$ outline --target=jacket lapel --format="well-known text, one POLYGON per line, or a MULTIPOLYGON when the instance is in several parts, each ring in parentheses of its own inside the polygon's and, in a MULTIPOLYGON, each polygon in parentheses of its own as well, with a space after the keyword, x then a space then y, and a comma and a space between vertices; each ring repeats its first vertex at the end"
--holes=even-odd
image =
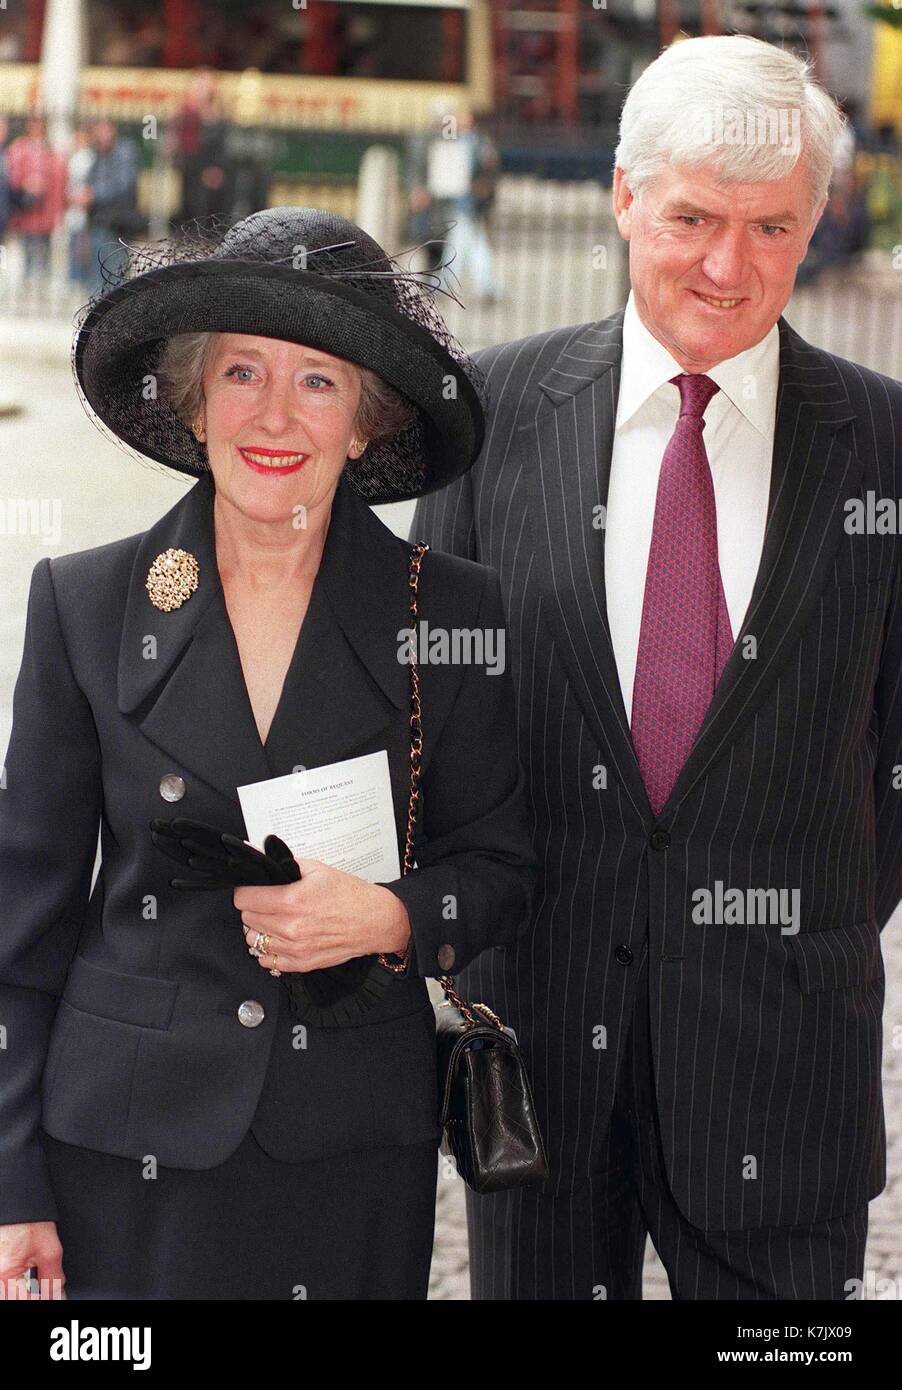
MULTIPOLYGON (((598 507, 606 505, 621 367, 622 311, 601 323, 581 329, 539 384, 550 404, 519 431, 529 515, 533 530, 544 612, 585 717, 638 815, 649 826, 654 823, 632 742, 611 642, 604 577, 604 527, 592 524, 598 507)), ((661 817, 670 816, 715 759, 723 755, 763 697, 815 608, 843 531, 844 501, 858 491, 861 463, 832 436, 854 414, 841 379, 829 356, 807 345, 781 317, 779 385, 767 527, 758 574, 745 620, 701 729, 661 817)))
POLYGON ((265 747, 260 742, 216 563, 212 475, 206 475, 140 539, 130 583, 119 656, 119 709, 135 716, 143 734, 175 760, 238 806, 237 786, 337 760, 375 736, 389 723, 394 709, 405 705, 407 668, 397 661, 397 631, 406 624, 406 609, 395 614, 371 580, 376 573, 391 595, 404 595, 405 559, 398 541, 342 479, 336 492, 320 567, 265 747), (198 588, 180 608, 165 614, 152 605, 144 584, 155 557, 171 546, 195 555, 200 571, 198 588))
POLYGON ((539 384, 549 403, 518 434, 544 614, 577 698, 608 767, 615 768, 625 792, 640 818, 651 816, 624 709, 608 621, 604 576, 604 529, 600 507, 606 505, 620 375, 623 310, 603 322, 581 328, 539 384))

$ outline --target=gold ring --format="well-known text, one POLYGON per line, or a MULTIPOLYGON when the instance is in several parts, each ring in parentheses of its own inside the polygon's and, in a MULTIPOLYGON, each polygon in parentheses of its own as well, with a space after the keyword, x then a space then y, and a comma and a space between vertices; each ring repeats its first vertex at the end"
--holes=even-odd
POLYGON ((273 954, 273 966, 270 970, 270 974, 275 977, 281 976, 282 972, 278 969, 276 967, 275 963, 277 959, 277 955, 273 954))

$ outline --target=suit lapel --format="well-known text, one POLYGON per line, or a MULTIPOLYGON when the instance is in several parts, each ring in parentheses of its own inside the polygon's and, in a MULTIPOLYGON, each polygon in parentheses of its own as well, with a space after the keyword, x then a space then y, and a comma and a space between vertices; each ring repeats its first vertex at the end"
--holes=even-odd
MULTIPOLYGON (((610 635, 604 575, 604 528, 592 525, 597 507, 606 505, 621 366, 622 311, 601 323, 581 328, 539 384, 550 404, 518 432, 544 612, 584 716, 640 818, 649 826, 654 822, 633 747, 610 635)), ((781 317, 779 387, 767 524, 761 562, 746 617, 704 722, 662 815, 669 816, 715 759, 722 756, 761 700, 814 610, 843 531, 845 499, 858 493, 860 462, 832 436, 854 414, 841 379, 829 356, 807 345, 781 317)))
POLYGON ((265 746, 260 742, 216 563, 212 476, 206 474, 140 541, 130 582, 119 657, 119 709, 136 717, 142 732, 175 761, 238 805, 237 786, 337 760, 376 736, 389 723, 394 709, 405 705, 407 669, 396 658, 398 629, 405 625, 405 609, 396 614, 381 598, 371 576, 378 574, 392 595, 404 596, 405 559, 397 540, 343 480, 337 489, 319 570, 265 746), (145 589, 146 574, 156 556, 170 547, 183 549, 197 557, 200 573, 198 589, 180 608, 165 614, 153 606, 145 589))
POLYGON ((604 575, 604 528, 599 507, 606 505, 620 374, 623 310, 601 323, 582 327, 539 384, 549 404, 518 432, 544 612, 581 708, 609 766, 616 768, 623 787, 638 814, 647 819, 651 814, 632 744, 609 630, 604 575))

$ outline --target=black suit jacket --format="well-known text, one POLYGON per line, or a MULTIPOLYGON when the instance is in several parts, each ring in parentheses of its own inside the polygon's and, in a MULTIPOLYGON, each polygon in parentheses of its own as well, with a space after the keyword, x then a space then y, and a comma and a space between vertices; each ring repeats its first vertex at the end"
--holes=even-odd
MULTIPOLYGON (((248 955, 231 889, 195 893, 170 888, 178 867, 153 846, 148 827, 153 816, 184 814, 245 834, 236 786, 386 748, 402 856, 409 785, 409 667, 398 659, 400 631, 408 626, 407 548, 342 480, 336 493, 321 565, 266 745, 259 740, 216 565, 212 478, 207 475, 147 532, 80 553, 38 562, 33 573, 0 812, 0 1015, 8 1042, 0 1054, 0 1222, 53 1219, 57 1213, 42 1154, 39 1125, 61 1140, 106 1152, 197 1170, 223 1162, 247 1133, 264 1086, 283 986, 248 955), (153 607, 143 586, 153 558, 170 546, 189 550, 200 562, 200 587, 180 608, 166 614, 153 607), (174 805, 161 799, 160 780, 172 772, 185 780, 186 795, 174 805), (236 1010, 248 998, 264 1005, 260 1026, 243 1027, 236 1010), (103 863, 88 901, 99 825, 103 863)), ((297 1113, 279 1120, 293 1159, 437 1137, 433 1019, 424 977, 440 973, 438 948, 460 968, 486 947, 513 941, 526 922, 535 867, 518 763, 511 678, 476 666, 428 664, 420 669, 425 741, 415 872, 389 886, 406 903, 413 928, 411 964, 360 1028, 309 1029, 304 1067, 295 1069, 292 1096, 297 1113)), ((504 625, 497 575, 468 561, 427 553, 420 578, 420 615, 433 627, 504 625)))
MULTIPOLYGON (((881 1014, 884 986, 879 934, 902 894, 902 632, 897 535, 848 533, 846 499, 902 496, 902 385, 805 343, 781 317, 778 401, 766 538, 750 605, 707 717, 660 817, 651 812, 631 741, 609 632, 604 577, 604 529, 593 524, 606 500, 622 351, 622 311, 610 318, 510 343, 479 354, 493 398, 486 445, 470 475, 419 503, 411 536, 498 568, 511 630, 520 737, 542 870, 530 931, 504 957, 490 954, 465 972, 464 987, 510 1017, 528 1051, 559 1195, 587 1183, 599 1159, 624 1037, 633 1010, 635 965, 646 937, 650 951, 652 1032, 659 1116, 670 1186, 682 1213, 699 1228, 724 1229, 821 1220, 877 1195, 886 1180, 881 1092, 881 1014), (801 912, 797 936, 770 925, 699 925, 692 920, 693 891, 726 887, 798 889, 801 912)), ((527 1260, 534 1225, 505 1217, 527 1260)))

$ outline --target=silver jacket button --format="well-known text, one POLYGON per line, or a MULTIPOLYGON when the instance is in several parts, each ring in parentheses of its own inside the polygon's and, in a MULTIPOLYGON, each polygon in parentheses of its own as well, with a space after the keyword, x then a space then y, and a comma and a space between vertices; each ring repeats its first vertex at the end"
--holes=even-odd
POLYGON ((265 1011, 262 1005, 256 1000, 244 1000, 236 1011, 239 1021, 244 1027, 251 1028, 257 1027, 263 1020, 265 1016, 265 1011))
POLYGON ((174 774, 165 774, 160 782, 159 789, 161 797, 168 802, 174 802, 183 798, 186 791, 186 784, 181 776, 174 774))

